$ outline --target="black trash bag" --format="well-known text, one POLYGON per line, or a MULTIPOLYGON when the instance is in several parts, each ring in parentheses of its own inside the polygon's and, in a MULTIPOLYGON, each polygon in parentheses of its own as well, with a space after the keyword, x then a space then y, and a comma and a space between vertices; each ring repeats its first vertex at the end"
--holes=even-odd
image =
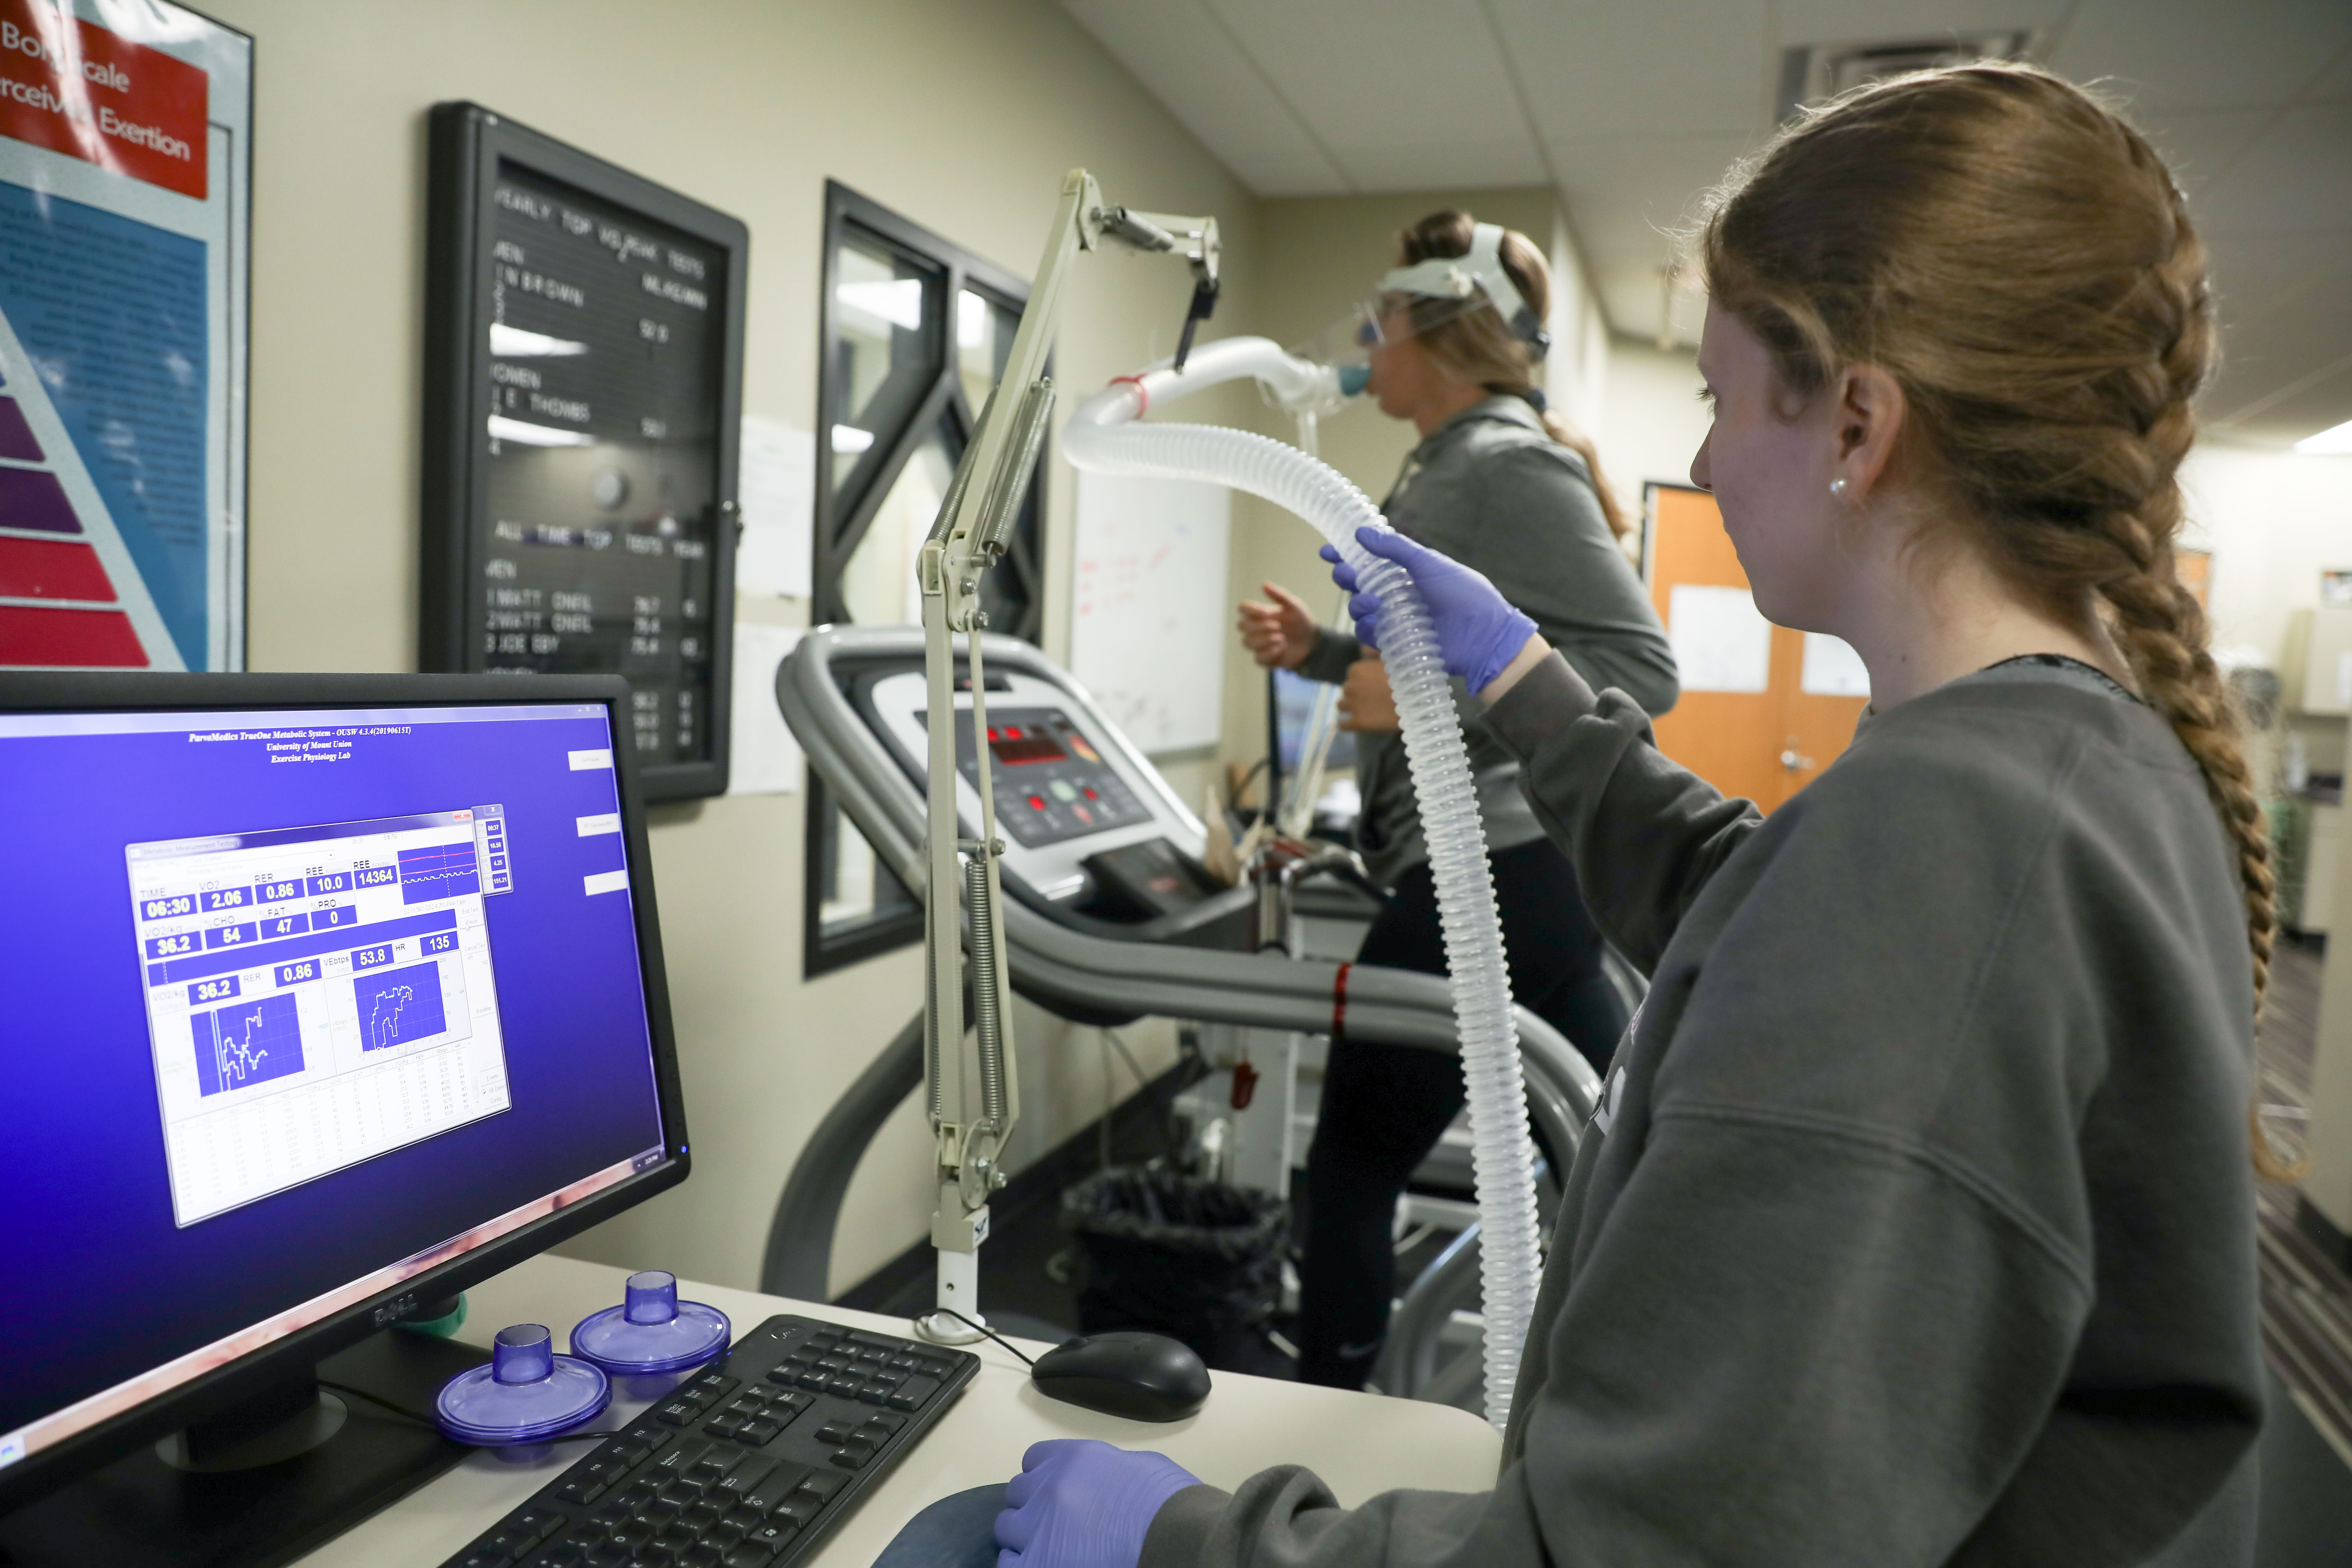
POLYGON ((1082 1333, 1136 1328, 1162 1333, 1190 1345, 1212 1367, 1230 1367, 1245 1355, 1279 1303, 1282 1263, 1289 1234, 1288 1205, 1276 1197, 1179 1173, 1129 1167, 1108 1169, 1066 1188, 1060 1203, 1060 1226, 1074 1237, 1087 1264, 1076 1302, 1082 1333))

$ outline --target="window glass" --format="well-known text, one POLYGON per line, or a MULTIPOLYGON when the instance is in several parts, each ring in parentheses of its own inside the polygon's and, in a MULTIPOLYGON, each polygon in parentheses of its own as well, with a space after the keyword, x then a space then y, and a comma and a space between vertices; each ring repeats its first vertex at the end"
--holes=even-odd
POLYGON ((874 242, 854 236, 840 246, 834 265, 835 339, 832 348, 829 448, 831 488, 837 494, 867 458, 877 464, 936 375, 937 311, 925 308, 940 291, 933 275, 912 260, 874 242))
POLYGON ((1004 373, 1019 322, 1019 314, 968 289, 959 296, 957 326, 958 368, 968 406, 975 422, 986 405, 992 389, 1004 373))
MULTIPOLYGON (((829 799, 814 799, 819 835, 813 873, 818 881, 820 939, 830 942, 853 937, 866 929, 900 919, 919 910, 916 899, 876 854, 856 826, 829 799)), ((821 797, 821 784, 814 793, 821 797)))
MULTIPOLYGON (((946 241, 836 185, 828 187, 827 232, 834 236, 824 284, 831 336, 823 352, 821 397, 827 463, 814 563, 816 618, 870 626, 919 625, 922 604, 916 572, 920 552, 979 416, 1008 364, 1020 321, 1020 285, 946 241)), ((896 879, 813 775, 809 782, 809 871, 804 889, 807 973, 820 974, 920 939, 920 900, 896 879)), ((983 578, 981 593, 990 631, 1034 641, 1043 617, 1040 479, 1033 473, 1003 562, 983 578)))
POLYGON ((945 428, 934 427, 909 456, 879 504, 844 569, 841 583, 842 601, 851 622, 863 625, 920 624, 921 604, 916 571, 920 546, 929 531, 953 476, 956 456, 950 454, 945 428))

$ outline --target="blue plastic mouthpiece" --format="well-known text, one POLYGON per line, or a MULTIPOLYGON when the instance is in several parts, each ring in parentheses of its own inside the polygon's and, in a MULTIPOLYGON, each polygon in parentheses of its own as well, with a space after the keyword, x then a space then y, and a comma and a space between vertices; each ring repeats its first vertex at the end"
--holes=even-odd
POLYGON ((554 1369, 551 1333, 546 1326, 538 1324, 521 1324, 501 1329, 495 1338, 492 1353, 493 1380, 505 1385, 536 1383, 550 1376, 554 1369))
POLYGON ((626 1321, 633 1324, 653 1324, 668 1322, 677 1316, 677 1282, 675 1276, 666 1271, 647 1270, 632 1274, 626 1281, 625 1310, 626 1321))
POLYGON ((624 1303, 589 1315, 572 1329, 570 1338, 571 1352, 614 1377, 642 1376, 684 1371, 702 1364, 725 1352, 731 1339, 731 1323, 723 1313, 707 1304, 678 1300, 676 1276, 665 1270, 646 1270, 631 1275, 626 1282, 624 1303))
POLYGON ((440 1430, 456 1440, 485 1447, 532 1443, 580 1425, 604 1410, 611 1399, 610 1381, 603 1372, 583 1359, 553 1353, 551 1330, 541 1324, 519 1324, 501 1329, 493 1341, 491 1363, 462 1373, 444 1386, 435 1404, 440 1430))
POLYGON ((1339 390, 1344 397, 1352 397, 1363 394, 1368 386, 1370 372, 1369 365, 1355 364, 1341 367, 1338 373, 1339 390))

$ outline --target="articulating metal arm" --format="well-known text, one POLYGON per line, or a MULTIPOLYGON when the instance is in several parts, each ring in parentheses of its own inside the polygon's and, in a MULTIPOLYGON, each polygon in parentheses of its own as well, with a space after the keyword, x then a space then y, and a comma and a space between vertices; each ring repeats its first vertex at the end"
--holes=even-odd
MULTIPOLYGON (((929 727, 925 1042, 930 1121, 935 1132, 940 1195, 932 1233, 940 1256, 938 1304, 977 1320, 977 1247, 988 1234, 988 1195, 1004 1182, 1001 1156, 1018 1117, 1009 975, 998 917, 1000 839, 995 817, 980 631, 988 624, 980 592, 982 575, 1002 558, 1045 436, 1055 390, 1043 371, 1070 264, 1077 252, 1097 249, 1106 237, 1141 251, 1180 254, 1191 264, 1196 283, 1176 363, 1181 367, 1196 327, 1213 310, 1218 291, 1219 243, 1216 221, 1107 207, 1091 174, 1074 169, 1065 178, 1055 217, 1002 380, 990 396, 918 562, 926 647, 929 727), (960 752, 970 745, 981 816, 978 838, 961 837, 957 806, 960 752), (967 1047, 958 959, 968 942, 971 967, 972 1038, 967 1047), (958 724, 958 688, 971 692, 969 731, 958 724), (960 678, 955 667, 959 635, 969 666, 960 678)), ((941 1312, 918 1325, 932 1338, 963 1343, 978 1336, 941 1312)))

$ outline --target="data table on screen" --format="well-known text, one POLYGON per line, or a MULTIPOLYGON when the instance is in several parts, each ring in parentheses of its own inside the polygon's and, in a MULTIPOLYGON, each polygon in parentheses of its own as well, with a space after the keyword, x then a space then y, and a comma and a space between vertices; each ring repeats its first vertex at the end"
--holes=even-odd
POLYGON ((258 828, 125 847, 176 1223, 184 1226, 509 1108, 509 1084, 484 900, 513 887, 510 869, 484 876, 488 844, 503 845, 503 808, 494 805, 434 810, 400 817, 286 828, 258 828))

